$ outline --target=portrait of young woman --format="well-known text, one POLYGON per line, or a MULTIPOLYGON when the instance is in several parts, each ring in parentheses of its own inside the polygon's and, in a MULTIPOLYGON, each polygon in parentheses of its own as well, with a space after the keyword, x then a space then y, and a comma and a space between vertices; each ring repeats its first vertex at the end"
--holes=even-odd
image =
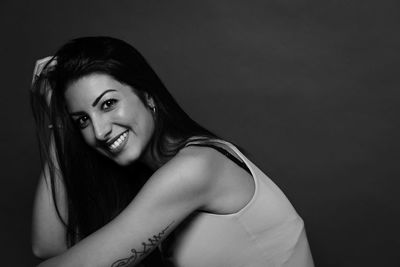
POLYGON ((314 265, 306 234, 304 221, 278 186, 244 154, 243 150, 222 136, 218 136, 195 121, 183 110, 145 59, 133 46, 122 40, 109 37, 81 37, 67 42, 50 57, 37 61, 31 91, 31 102, 40 143, 43 169, 35 196, 32 230, 32 246, 35 255, 44 261, 38 266, 112 266, 241 267, 310 267, 314 265))

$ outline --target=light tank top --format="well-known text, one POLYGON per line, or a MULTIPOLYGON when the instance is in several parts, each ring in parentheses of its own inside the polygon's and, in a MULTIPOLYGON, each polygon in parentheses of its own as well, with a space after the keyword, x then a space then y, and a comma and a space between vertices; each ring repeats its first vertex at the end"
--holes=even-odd
MULTIPOLYGON (((188 218, 163 242, 161 249, 165 259, 171 266, 182 267, 314 267, 313 262, 304 227, 304 223, 282 191, 258 168, 241 153, 236 147, 229 143, 221 140, 211 140, 215 144, 219 144, 220 147, 230 148, 244 163, 250 171, 255 183, 255 191, 250 201, 239 211, 231 214, 223 215, 204 212, 196 212, 188 218)), ((187 145, 195 145, 200 143, 196 141, 187 145)))

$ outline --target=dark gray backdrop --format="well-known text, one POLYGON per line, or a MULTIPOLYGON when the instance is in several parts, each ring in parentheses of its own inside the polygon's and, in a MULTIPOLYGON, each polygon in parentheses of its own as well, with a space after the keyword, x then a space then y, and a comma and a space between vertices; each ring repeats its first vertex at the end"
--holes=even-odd
POLYGON ((316 266, 398 266, 399 232, 399 168, 395 165, 399 160, 399 123, 397 118, 399 98, 400 29, 398 1, 347 1, 289 0, 263 1, 104 1, 4 1, 0 2, 1 58, 1 152, 1 257, 3 266, 33 266, 36 262, 30 252, 30 222, 33 194, 39 171, 38 152, 28 98, 28 89, 35 60, 53 53, 57 47, 70 38, 87 35, 109 35, 124 39, 133 44, 146 56, 181 105, 200 123, 246 148, 255 162, 283 189, 305 221, 316 266))

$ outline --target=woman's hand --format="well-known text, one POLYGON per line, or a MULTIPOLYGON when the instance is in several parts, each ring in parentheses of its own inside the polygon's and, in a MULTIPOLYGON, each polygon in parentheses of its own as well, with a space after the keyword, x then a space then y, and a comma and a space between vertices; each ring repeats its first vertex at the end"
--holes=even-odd
POLYGON ((39 80, 41 78, 45 78, 49 71, 53 70, 57 63, 57 59, 53 56, 50 56, 43 58, 36 61, 33 74, 32 81, 32 85, 31 89, 32 91, 39 90, 39 94, 45 97, 47 105, 49 105, 52 92, 51 88, 48 83, 44 84, 40 84, 36 85, 35 82, 39 80))
POLYGON ((40 76, 47 64, 49 63, 49 65, 47 67, 45 73, 47 70, 51 70, 57 63, 57 59, 52 56, 48 56, 48 57, 43 58, 36 61, 34 69, 32 83, 34 83, 36 79, 40 76))

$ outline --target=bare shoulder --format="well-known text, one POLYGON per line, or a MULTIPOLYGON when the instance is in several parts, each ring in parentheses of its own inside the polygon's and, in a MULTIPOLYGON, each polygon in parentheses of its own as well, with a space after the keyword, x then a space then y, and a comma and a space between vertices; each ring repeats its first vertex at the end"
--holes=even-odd
POLYGON ((209 148, 197 147, 187 147, 178 152, 175 156, 164 165, 152 176, 151 181, 163 186, 164 190, 167 189, 176 193, 185 195, 191 197, 195 194, 197 196, 203 196, 205 201, 207 201, 211 191, 214 187, 216 180, 215 178, 219 176, 218 174, 222 167, 220 160, 218 160, 218 153, 209 148))
POLYGON ((190 188, 196 188, 203 194, 197 194, 204 196, 202 210, 205 211, 218 214, 227 214, 237 212, 247 204, 253 196, 255 191, 255 184, 254 180, 250 174, 236 163, 217 150, 211 147, 199 146, 190 146, 181 150, 170 163, 177 168, 176 171, 182 172, 183 183, 190 188))
POLYGON ((218 176, 219 172, 223 170, 223 166, 225 158, 223 155, 214 149, 209 147, 191 146, 183 149, 174 157, 174 162, 178 163, 182 171, 185 176, 191 176, 206 180, 208 178, 218 176))
POLYGON ((174 179, 181 179, 180 182, 199 189, 207 189, 207 187, 211 186, 215 179, 214 179, 222 168, 221 155, 213 149, 205 147, 188 147, 183 149, 166 164, 162 168, 161 172, 168 173, 178 178, 174 179))
POLYGON ((181 207, 181 210, 190 210, 190 212, 201 209, 208 205, 213 194, 216 172, 218 171, 218 164, 213 159, 213 152, 206 149, 200 149, 184 148, 179 152, 170 160, 155 172, 146 183, 135 199, 135 203, 145 203, 149 207, 150 203, 155 203, 152 207, 164 207, 167 209, 179 209, 176 207, 181 207))
POLYGON ((154 174, 151 180, 161 186, 158 191, 153 193, 161 192, 161 190, 174 198, 187 203, 196 202, 192 206, 199 210, 221 214, 231 213, 239 210, 246 205, 253 195, 254 191, 254 182, 252 178, 248 173, 225 156, 213 148, 209 147, 191 146, 183 149, 174 157, 154 174))

